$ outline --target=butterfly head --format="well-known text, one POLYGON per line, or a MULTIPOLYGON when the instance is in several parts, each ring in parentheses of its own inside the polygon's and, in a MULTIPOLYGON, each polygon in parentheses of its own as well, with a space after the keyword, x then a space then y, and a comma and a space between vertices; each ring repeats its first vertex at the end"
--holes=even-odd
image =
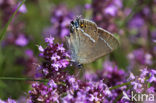
POLYGON ((72 27, 78 28, 80 24, 80 18, 76 18, 75 20, 71 21, 71 26, 74 26, 72 27))
POLYGON ((70 28, 70 32, 73 33, 75 31, 73 30, 79 28, 79 26, 80 22, 79 24, 80 19, 78 18, 76 19, 72 21, 71 20, 70 26, 71 24, 70 28))
POLYGON ((82 19, 79 17, 77 17, 77 18, 72 21, 71 20, 70 26, 71 24, 70 28, 70 32, 73 33, 74 29, 81 28, 81 29, 86 28, 86 26, 88 25, 84 24, 84 20, 80 20, 82 19))

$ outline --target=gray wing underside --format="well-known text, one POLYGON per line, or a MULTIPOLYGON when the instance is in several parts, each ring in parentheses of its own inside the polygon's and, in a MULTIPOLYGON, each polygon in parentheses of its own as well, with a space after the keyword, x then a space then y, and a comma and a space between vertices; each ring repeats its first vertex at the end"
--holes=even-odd
POLYGON ((74 32, 70 34, 70 37, 67 37, 68 46, 70 49, 72 61, 77 62, 79 62, 79 60, 81 57, 85 57, 86 53, 87 53, 87 49, 91 48, 93 44, 92 42, 94 42, 89 39, 92 39, 87 36, 83 34, 84 32, 78 28, 79 29, 74 29, 74 32))
POLYGON ((105 30, 101 28, 98 28, 99 37, 98 38, 97 42, 93 45, 94 44, 87 42, 90 41, 91 41, 90 38, 85 35, 84 36, 84 32, 80 30, 75 31, 68 39, 69 48, 70 48, 72 53, 71 54, 73 60, 77 60, 74 62, 79 62, 81 64, 86 64, 92 62, 101 57, 108 54, 109 53, 115 49, 119 46, 119 42, 118 41, 112 34, 105 30))
POLYGON ((79 23, 85 25, 81 28, 85 33, 89 34, 96 42, 98 39, 98 29, 96 23, 93 22, 89 20, 85 19, 81 19, 80 21, 81 22, 79 23))

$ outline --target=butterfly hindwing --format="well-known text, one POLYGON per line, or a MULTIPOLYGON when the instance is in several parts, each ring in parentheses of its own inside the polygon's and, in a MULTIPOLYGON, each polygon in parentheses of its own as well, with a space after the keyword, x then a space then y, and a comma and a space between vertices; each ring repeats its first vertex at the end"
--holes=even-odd
POLYGON ((119 42, 114 35, 106 30, 102 29, 103 28, 98 27, 99 38, 104 41, 107 45, 112 51, 116 49, 119 45, 119 42))
POLYGON ((101 57, 106 55, 111 52, 119 46, 119 42, 118 41, 112 34, 105 30, 101 28, 98 28, 99 38, 95 45, 92 47, 86 47, 87 49, 88 50, 84 52, 84 51, 80 51, 83 52, 85 53, 85 54, 78 59, 79 61, 79 63, 84 64, 92 62, 101 57), (85 52, 87 52, 86 54, 85 52))

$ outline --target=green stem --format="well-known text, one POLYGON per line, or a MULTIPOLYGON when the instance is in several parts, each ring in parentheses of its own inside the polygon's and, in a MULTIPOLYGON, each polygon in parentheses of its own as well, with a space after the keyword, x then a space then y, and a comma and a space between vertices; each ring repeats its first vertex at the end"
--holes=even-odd
POLYGON ((35 81, 44 82, 48 82, 48 80, 44 79, 46 80, 41 79, 43 80, 39 80, 31 78, 23 78, 11 77, 0 77, 0 80, 11 80, 24 81, 35 81))
POLYGON ((119 88, 123 86, 130 85, 131 81, 128 82, 114 86, 108 89, 110 89, 111 90, 119 88))
POLYGON ((10 18, 7 23, 4 27, 4 28, 0 34, 0 41, 1 41, 6 32, 9 25, 17 13, 20 7, 24 4, 25 0, 22 0, 22 1, 18 7, 10 18))

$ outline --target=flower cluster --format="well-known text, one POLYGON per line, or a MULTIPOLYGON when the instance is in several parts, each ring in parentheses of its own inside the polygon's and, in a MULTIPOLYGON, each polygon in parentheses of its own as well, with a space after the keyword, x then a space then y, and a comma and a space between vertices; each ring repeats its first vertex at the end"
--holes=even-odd
POLYGON ((69 62, 69 57, 70 57, 68 53, 63 46, 63 44, 54 44, 53 42, 54 38, 52 37, 47 38, 49 37, 45 38, 45 42, 48 44, 46 48, 45 49, 41 46, 39 46, 39 51, 41 52, 40 55, 44 60, 43 64, 42 65, 38 67, 38 69, 43 77, 48 78, 62 79, 64 78, 63 75, 65 75, 63 70, 68 66, 69 62))
POLYGON ((109 87, 117 85, 125 81, 125 79, 127 75, 125 71, 121 69, 120 69, 113 63, 109 61, 105 61, 105 63, 103 65, 103 69, 98 71, 95 73, 86 73, 85 77, 87 81, 88 80, 95 81, 95 82, 100 80, 104 79, 104 81, 109 87))
POLYGON ((32 103, 36 103, 40 102, 45 103, 58 102, 58 98, 59 96, 56 91, 55 86, 51 83, 48 84, 52 84, 47 86, 42 84, 36 83, 35 83, 32 85, 33 89, 28 93, 31 95, 31 99, 32 103))
POLYGON ((85 82, 78 80, 72 76, 68 76, 67 78, 63 78, 65 79, 61 82, 57 82, 56 84, 53 80, 50 80, 48 83, 48 85, 46 85, 35 83, 32 85, 33 89, 29 92, 31 101, 34 103, 37 102, 46 103, 57 102, 57 103, 61 102, 65 103, 69 103, 76 102, 74 103, 85 102, 95 102, 106 101, 106 96, 111 97, 112 94, 111 93, 109 89, 106 84, 104 84, 102 80, 98 82, 85 82))
POLYGON ((133 67, 133 66, 137 64, 137 63, 141 65, 152 65, 153 64, 152 61, 152 55, 144 50, 142 49, 137 49, 135 50, 131 53, 129 53, 128 58, 131 63, 132 69, 133 67))
MULTIPOLYGON (((109 61, 106 61, 103 66, 103 69, 98 71, 94 74, 90 73, 86 73, 85 77, 84 75, 84 80, 80 80, 73 75, 69 74, 68 71, 64 71, 66 67, 67 67, 69 63, 67 58, 69 58, 69 56, 65 49, 62 45, 53 43, 54 38, 50 37, 49 38, 45 38, 45 40, 48 44, 46 48, 44 50, 42 46, 39 46, 40 54, 40 56, 44 59, 43 64, 39 67, 43 77, 49 79, 48 83, 46 84, 40 83, 36 83, 32 84, 32 90, 30 90, 29 95, 30 95, 29 102, 36 103, 36 102, 47 103, 53 102, 60 103, 69 103, 76 102, 74 103, 85 102, 83 103, 90 102, 92 103, 97 102, 110 103, 115 101, 118 96, 123 93, 129 94, 132 90, 133 91, 140 93, 140 92, 155 93, 154 87, 156 80, 156 71, 152 69, 149 70, 145 69, 142 70, 140 76, 134 76, 133 73, 130 73, 130 77, 127 79, 128 75, 126 72, 120 69, 113 63, 109 61), (123 84, 125 83, 129 83, 128 85, 124 85, 120 87, 113 89, 114 86, 123 84), (151 84, 150 88, 146 86, 147 82, 151 84), (131 87, 132 85, 133 89, 127 89, 131 87)), ((129 103, 128 100, 123 99, 119 98, 118 102, 125 103, 126 100, 129 103)))
POLYGON ((63 46, 63 45, 53 43, 54 38, 50 37, 49 38, 45 38, 45 40, 47 43, 48 44, 46 48, 45 49, 41 46, 39 46, 40 54, 40 56, 44 59, 42 65, 38 67, 38 71, 39 70, 41 74, 38 74, 41 76, 42 74, 42 78, 46 78, 50 80, 49 81, 47 84, 47 85, 40 83, 41 84, 37 83, 33 84, 32 87, 33 89, 29 92, 30 96, 30 101, 34 103, 37 102, 47 103, 54 102, 58 102, 56 103, 63 101, 68 103, 69 102, 95 102, 102 101, 106 100, 103 98, 106 96, 111 96, 111 91, 110 93, 109 89, 103 80, 97 81, 99 82, 93 82, 95 81, 90 82, 79 80, 73 76, 71 75, 66 71, 64 71, 64 67, 65 68, 68 66, 69 62, 68 57, 69 59, 69 56, 64 47, 63 46))
MULTIPOLYGON (((109 69, 105 70, 107 68, 105 68, 100 72, 96 74, 92 75, 93 74, 89 75, 90 79, 86 78, 86 81, 79 80, 77 79, 73 76, 68 74, 69 75, 65 78, 58 82, 52 79, 50 79, 48 83, 45 85, 41 83, 34 83, 32 86, 33 89, 29 92, 30 94, 30 101, 34 103, 36 102, 47 103, 53 102, 60 103, 70 103, 74 102, 77 103, 81 102, 85 103, 87 102, 91 103, 98 102, 106 103, 110 103, 114 102, 119 95, 123 93, 130 94, 131 91, 139 93, 145 92, 148 93, 156 93, 156 91, 154 87, 156 82, 156 71, 152 69, 146 70, 148 69, 145 69, 141 70, 141 74, 138 76, 134 76, 132 72, 130 75, 128 79, 126 79, 126 77, 123 71, 116 68, 117 67, 112 68, 110 64, 110 67, 107 65, 109 69), (113 86, 119 85, 124 83, 126 83, 129 85, 124 85, 120 87, 113 89, 113 86), (150 87, 146 87, 148 83, 151 83, 150 87), (107 79, 112 78, 110 79, 114 81, 106 81, 107 79), (115 69, 114 73, 113 74, 113 69, 115 69), (114 76, 114 74, 118 75, 118 76, 114 76), (119 76, 120 76, 121 81, 120 79, 119 81, 119 76), (99 77, 100 78, 102 79, 100 81, 99 77), (102 72, 106 71, 106 73, 102 72), (128 88, 133 87, 130 89, 128 88)), ((125 98, 120 97, 122 98, 119 98, 118 102, 123 103, 127 102, 128 103, 131 101, 125 100, 125 98)), ((131 95, 128 96, 131 97, 131 95)))
POLYGON ((139 47, 146 49, 147 50, 145 51, 149 53, 148 54, 144 56, 141 56, 142 55, 144 54, 142 49, 136 51, 138 54, 140 50, 140 56, 140 57, 137 56, 138 59, 140 59, 139 62, 144 65, 144 64, 149 65, 153 65, 153 63, 151 61, 152 56, 154 60, 155 56, 155 53, 154 48, 155 48, 153 44, 154 44, 154 40, 156 39, 155 30, 156 29, 150 29, 156 26, 156 22, 152 22, 155 21, 156 14, 152 12, 155 10, 155 2, 153 0, 145 4, 145 2, 141 1, 135 2, 137 3, 133 4, 140 7, 135 10, 139 12, 133 12, 131 9, 131 14, 133 13, 132 17, 128 19, 130 19, 127 23, 126 28, 127 26, 129 34, 128 36, 130 43, 134 44, 136 46, 141 46, 139 47), (148 49, 145 48, 150 48, 148 49), (141 52, 142 50, 142 54, 141 52))
MULTIPOLYGON (((86 79, 87 80, 97 82, 103 79, 103 82, 110 88, 114 86, 122 84, 126 82, 126 78, 128 74, 124 71, 123 70, 118 68, 115 64, 115 63, 108 61, 106 61, 103 65, 103 69, 98 71, 95 73, 86 73, 85 77, 86 79)), ((105 96, 104 103, 110 103, 114 102, 117 97, 121 94, 122 94, 122 90, 126 88, 127 87, 120 87, 122 88, 118 88, 110 91, 111 95, 107 96, 105 96)), ((117 101, 121 101, 119 102, 123 103, 125 102, 120 99, 117 101)))
POLYGON ((118 30, 116 30, 117 28, 113 21, 114 21, 114 19, 118 14, 119 9, 122 8, 122 1, 120 0, 113 0, 109 1, 105 0, 93 0, 92 6, 93 8, 93 19, 97 24, 99 26, 103 28, 112 32, 116 32, 118 30))
POLYGON ((72 12, 68 10, 66 6, 62 4, 63 5, 60 5, 53 9, 55 10, 52 11, 51 24, 52 24, 51 27, 46 28, 44 31, 44 35, 48 35, 49 37, 49 34, 56 34, 51 36, 53 36, 61 38, 63 41, 64 39, 64 37, 68 35, 70 34, 68 33, 70 33, 68 28, 71 20, 72 20, 74 15, 73 14, 72 12))
MULTIPOLYGON (((144 68, 143 70, 142 68, 140 75, 138 76, 134 76, 133 72, 132 74, 131 72, 130 75, 128 79, 126 80, 129 81, 129 85, 128 85, 124 87, 126 88, 122 89, 124 95, 125 93, 130 99, 132 96, 131 94, 132 92, 137 93, 141 93, 152 94, 156 95, 156 88, 155 90, 156 82, 156 70, 152 69, 150 69, 144 68)), ((121 100, 125 102, 126 101, 131 101, 126 98, 123 98, 123 96, 121 100)))
POLYGON ((155 30, 150 30, 150 26, 152 26, 156 25, 156 22, 153 22, 154 19, 155 21, 155 15, 156 17, 155 13, 152 13, 155 8, 155 2, 153 1, 148 2, 145 6, 144 4, 146 3, 142 1, 138 2, 137 1, 135 5, 139 5, 140 7, 137 13, 134 13, 133 17, 128 21, 128 25, 127 26, 129 29, 130 34, 134 34, 132 35, 130 35, 130 39, 132 43, 137 44, 135 43, 141 44, 138 42, 143 41, 142 45, 146 46, 144 45, 149 42, 148 39, 149 41, 150 39, 150 42, 153 42, 154 37, 155 39, 155 35, 153 35, 153 32, 155 32, 155 30), (150 18, 149 16, 150 14, 150 18), (148 23, 148 27, 147 25, 148 23), (148 31, 149 30, 151 31, 148 31), (149 35, 151 36, 148 36, 149 35))
POLYGON ((156 91, 156 89, 154 88, 156 84, 156 70, 152 69, 149 69, 149 70, 146 68, 145 68, 141 70, 141 74, 139 76, 135 76, 133 75, 135 74, 131 73, 128 79, 130 81, 132 81, 131 84, 132 85, 134 90, 138 93, 146 92, 149 93, 155 93, 156 91))

